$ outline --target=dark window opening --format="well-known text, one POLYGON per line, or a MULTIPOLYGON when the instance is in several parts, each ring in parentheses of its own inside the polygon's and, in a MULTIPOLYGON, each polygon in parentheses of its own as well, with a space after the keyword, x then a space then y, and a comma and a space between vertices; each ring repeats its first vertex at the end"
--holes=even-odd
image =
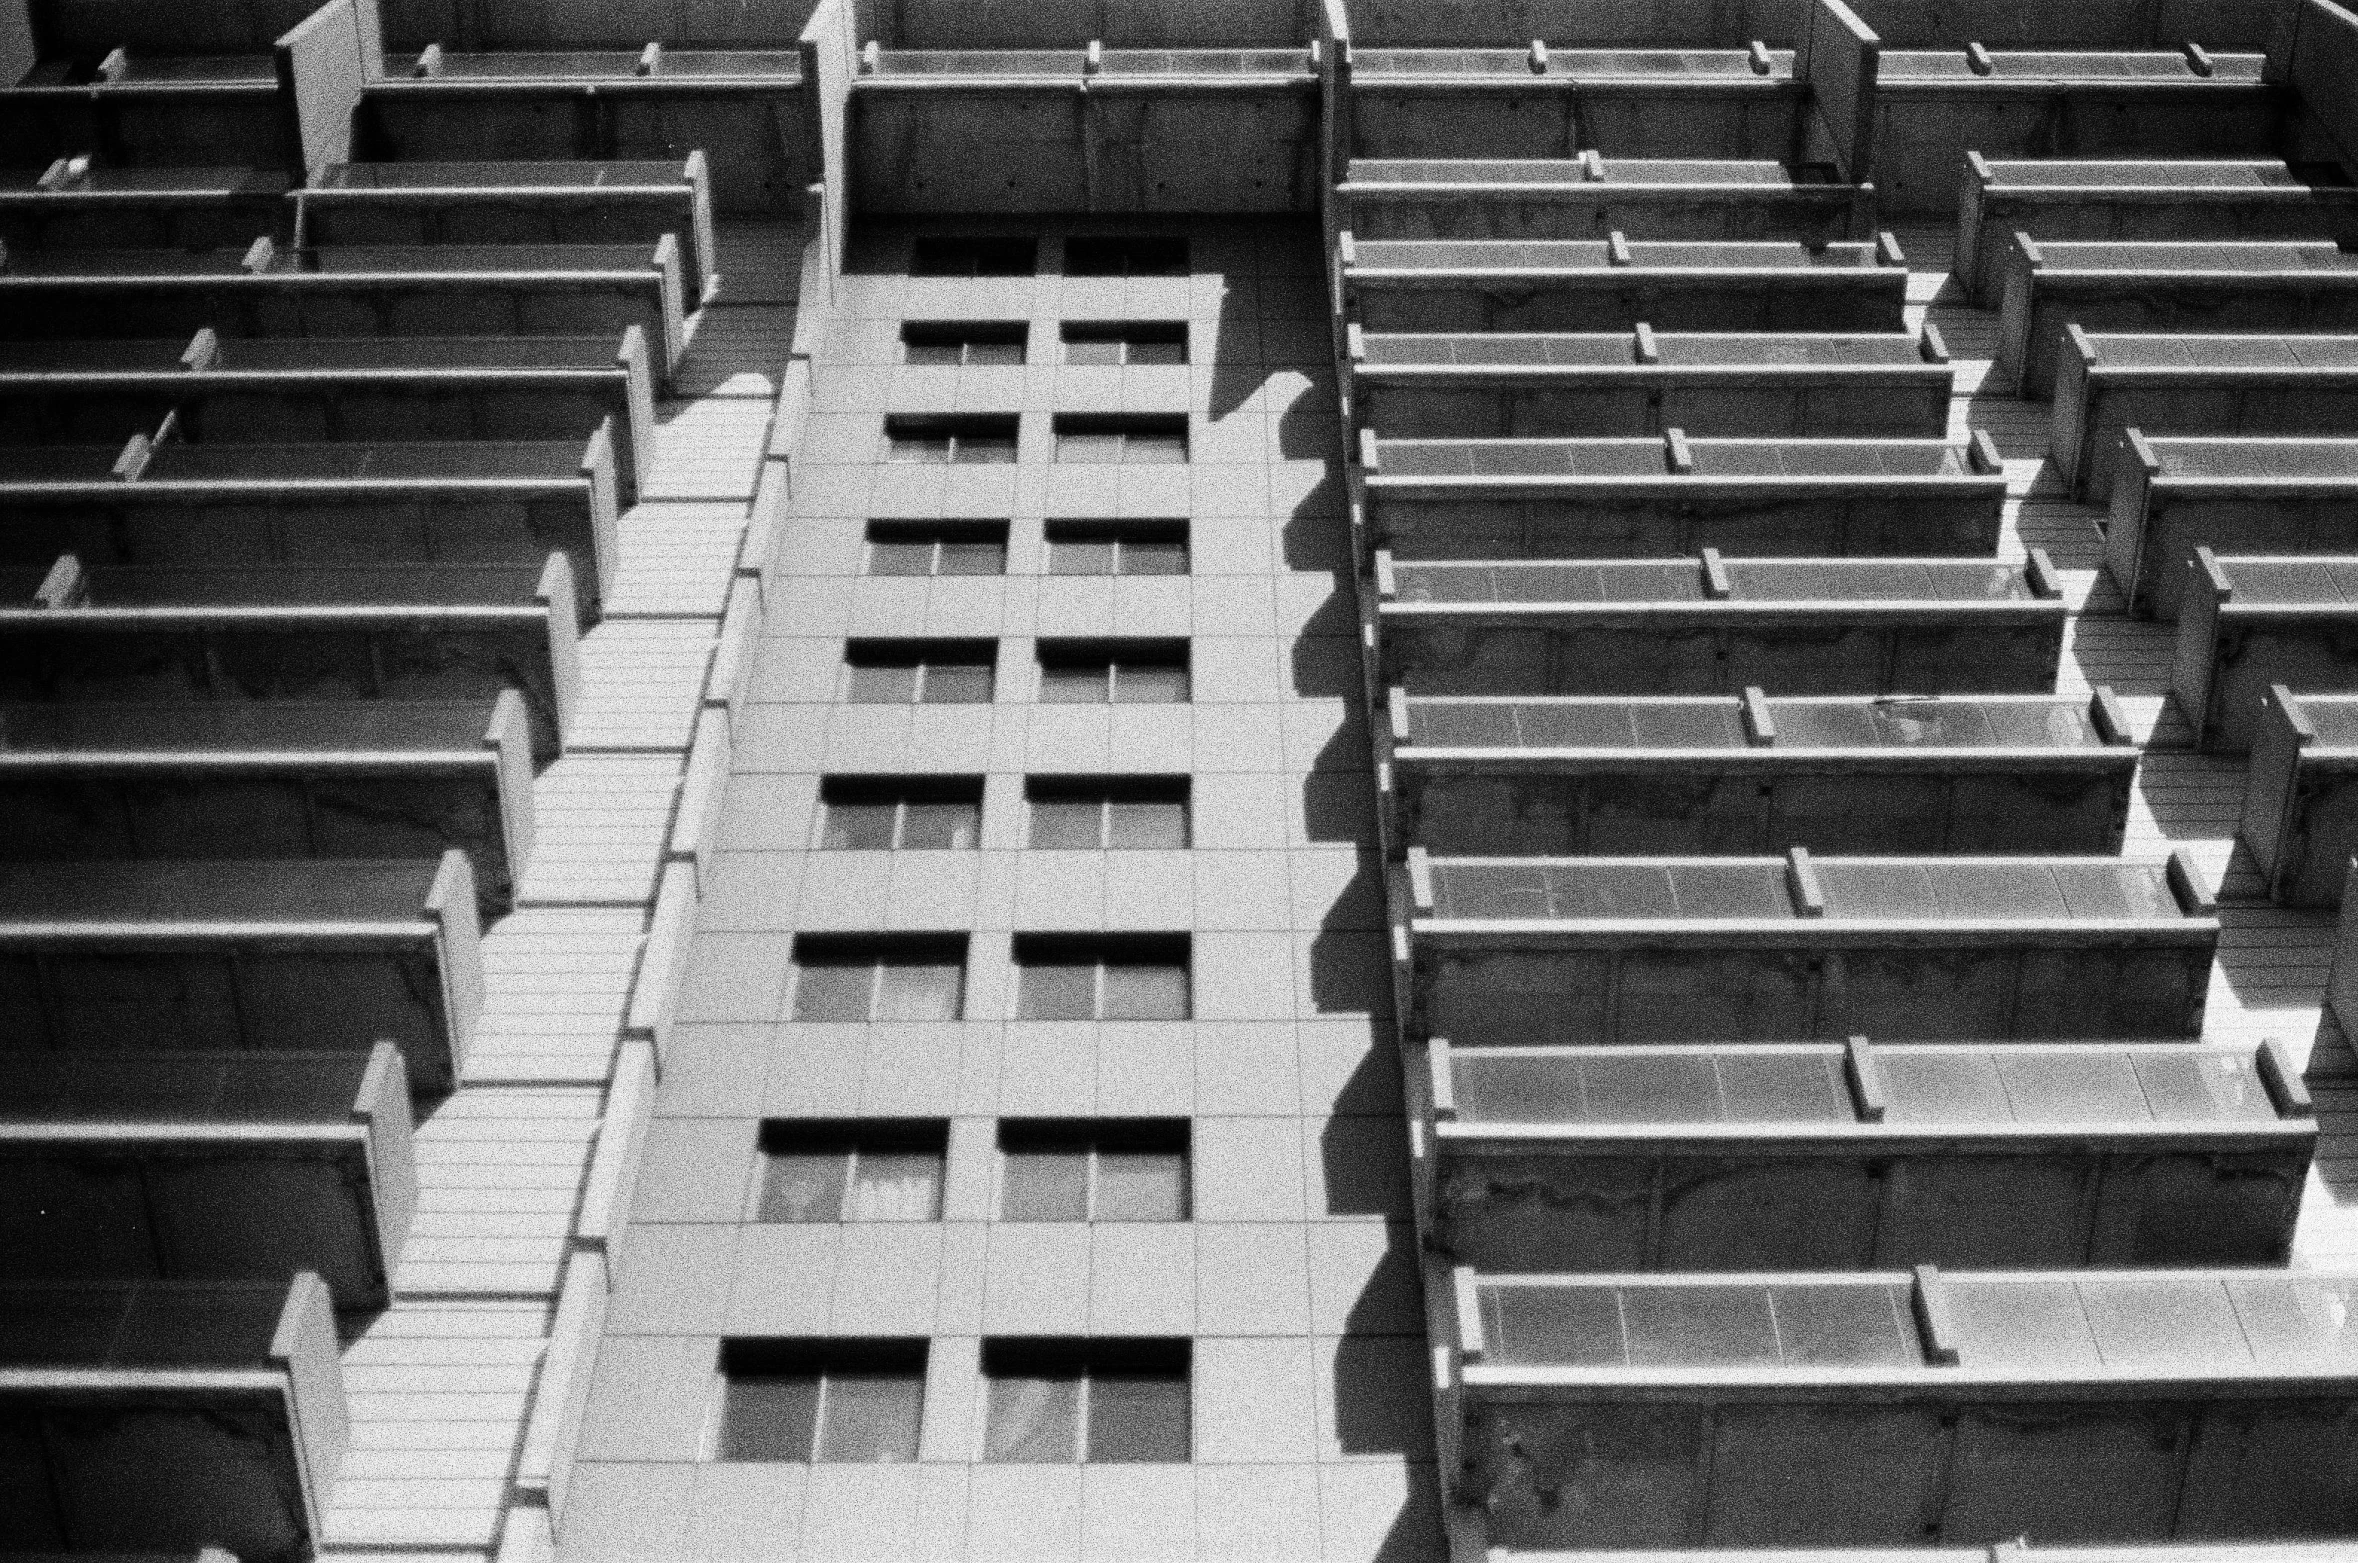
POLYGON ((1116 936, 1018 935, 1013 944, 1018 970, 1018 1019, 1047 1021, 1185 1020, 1191 1017, 1190 950, 1186 934, 1116 936))
POLYGON ((921 1424, 927 1344, 924 1340, 730 1339, 720 1343, 722 1394, 716 1454, 720 1460, 807 1463, 885 1463, 915 1460, 921 1424))
POLYGON ((1185 277, 1190 272, 1188 240, 1182 236, 1076 236, 1065 240, 1065 275, 1076 277, 1185 277))
POLYGON ((1030 813, 1029 847, 1046 850, 1178 850, 1190 845, 1189 778, 1182 777, 1037 777, 1028 779, 1026 790, 1030 813))
POLYGON ((865 573, 874 576, 931 576, 1000 575, 1005 572, 1008 527, 1006 521, 877 521, 868 522, 863 564, 865 573))
POLYGON ((908 365, 962 367, 1023 365, 1027 359, 1028 326, 1022 322, 907 322, 901 330, 905 361, 908 365))
POLYGON ((759 1130, 761 1177, 755 1220, 770 1223, 815 1223, 940 1220, 948 1127, 942 1122, 769 1120, 759 1130))
POLYGON ((1183 1462, 1191 1459, 1190 1343, 1183 1340, 1090 1339, 986 1340, 982 1353, 987 1388, 985 1458, 994 1462, 1055 1463, 1120 1463, 1183 1462))
POLYGON ((1054 575, 1185 575, 1190 571, 1189 530, 1186 521, 1087 521, 1051 520, 1046 523, 1047 573, 1054 575))
POLYGON ((954 1021, 962 1018, 967 939, 959 934, 914 934, 885 936, 805 935, 795 939, 792 1015, 796 1021, 830 1023, 954 1021))
POLYGON ((1116 322, 1112 323, 1065 323, 1061 329, 1065 363, 1080 365, 1184 365, 1189 361, 1187 328, 1184 322, 1116 322))
POLYGON ((1028 237, 928 236, 915 239, 909 274, 916 277, 1021 277, 1034 275, 1037 264, 1037 242, 1028 237))

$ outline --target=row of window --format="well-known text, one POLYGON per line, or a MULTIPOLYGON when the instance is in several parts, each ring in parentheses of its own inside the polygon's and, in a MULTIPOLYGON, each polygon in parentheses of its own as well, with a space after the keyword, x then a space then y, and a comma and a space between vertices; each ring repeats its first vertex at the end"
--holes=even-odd
MULTIPOLYGON (((1181 1463, 1191 1458, 1191 1344, 1183 1339, 986 1339, 981 1352, 986 1385, 984 1459, 1012 1463, 1181 1463)), ((731 1339, 720 1344, 721 1396, 714 1453, 722 1461, 857 1463, 905 1462, 918 1456, 929 1342, 922 1340, 731 1339)))
MULTIPOLYGON (((1043 850, 1180 850, 1190 845, 1190 782, 1186 777, 1034 777, 1026 778, 1027 846, 1043 850)), ((972 850, 978 847, 985 780, 978 776, 826 777, 820 786, 821 814, 817 837, 820 850, 972 850)))
MULTIPOLYGON (((1189 1344, 1184 1340, 987 1340, 984 1459, 996 1462, 1182 1462, 1191 1457, 1189 1344)), ((722 1461, 903 1462, 918 1457, 928 1344, 921 1340, 728 1340, 720 1348, 722 1394, 714 1452, 722 1461)), ((1189 1140, 1184 1120, 1103 1123, 1006 1121, 999 1126, 999 1215, 1010 1221, 1180 1221, 1189 1213, 1189 1140)), ((939 1220, 947 1124, 772 1122, 762 1127, 759 1221, 939 1220)), ((963 1017, 965 936, 804 937, 795 941, 792 1015, 802 1021, 947 1020, 963 1017)), ((1188 939, 1182 934, 1110 939, 1017 935, 1018 1017, 1025 1019, 1186 1019, 1191 1012, 1188 939)), ((832 779, 823 785, 822 846, 840 849, 973 847, 980 831, 980 778, 832 779)), ((1188 803, 1184 778, 1028 780, 1032 846, 1186 846, 1188 803)), ((992 642, 853 641, 846 645, 846 700, 935 703, 992 699, 997 646, 992 642)), ((1189 697, 1185 642, 1040 643, 1043 701, 1174 701, 1189 697)), ((1006 523, 871 523, 864 568, 872 575, 1004 574, 1006 523)), ((1048 523, 1049 574, 1186 574, 1185 523, 1048 523)), ((1184 462, 1185 418, 1070 415, 1053 420, 1058 462, 1184 462)), ((1016 418, 888 418, 888 460, 988 464, 1016 459, 1016 418)), ((996 323, 910 323, 902 334, 910 364, 1022 364, 1029 328, 996 323)), ((1082 364, 1185 364, 1184 323, 1065 324, 1065 361, 1082 364)), ((1067 276, 1184 276, 1189 268, 1184 238, 1075 238, 1064 243, 1067 276)), ((1031 238, 919 238, 912 276, 1021 276, 1036 270, 1038 245, 1031 238)))
MULTIPOLYGON (((1126 236, 1072 236, 1063 240, 1063 274, 1075 277, 1182 277, 1190 273, 1188 240, 1182 235, 1130 235, 1126 236)), ((1017 277, 1037 274, 1040 241, 1030 236, 948 236, 921 236, 914 241, 909 274, 916 277, 1017 277)))
MULTIPOLYGON (((1190 1219, 1190 1129, 1186 1119, 1083 1121, 1004 1120, 998 1125, 997 1218, 1017 1222, 1175 1222, 1190 1219)), ((759 1135, 760 1175, 753 1219, 768 1223, 927 1222, 940 1220, 949 1135, 945 1121, 773 1121, 763 1124, 759 1135)))
MULTIPOLYGON (((1183 520, 1050 520, 1043 525, 1047 574, 1062 576, 1166 576, 1190 573, 1189 524, 1183 520)), ((1005 520, 941 521, 877 520, 866 526, 863 571, 872 576, 996 576, 1006 574, 1009 526, 1005 520)))
MULTIPOLYGON (((1185 414, 1058 414, 1052 419, 1053 461, 1066 464, 1174 464, 1188 460, 1188 423, 1185 414)), ((897 463, 1004 464, 1017 461, 1019 418, 1013 414, 911 415, 886 416, 884 460, 897 463)))
MULTIPOLYGON (((960 704, 992 702, 996 695, 997 643, 989 640, 944 639, 918 640, 853 639, 846 642, 840 699, 857 704, 960 704)), ((1044 703, 1184 703, 1191 699, 1190 656, 1185 640, 1135 639, 1131 640, 1044 640, 1037 642, 1038 700, 1044 703)))
MULTIPOLYGON (((904 362, 913 366, 948 367, 1018 366, 1028 363, 1029 324, 1022 321, 905 321, 901 334, 904 362)), ((1065 364, 1078 366, 1169 366, 1189 363, 1188 325, 1179 321, 1062 322, 1058 332, 1065 364)))
MULTIPOLYGON (((791 1015, 797 1021, 828 1023, 953 1021, 965 1018, 967 935, 966 934, 802 935, 793 944, 791 1015)), ((1190 940, 1186 934, 1094 935, 1018 934, 1011 946, 1018 975, 1015 1019, 1043 1021, 1187 1020, 1192 1016, 1190 940)))

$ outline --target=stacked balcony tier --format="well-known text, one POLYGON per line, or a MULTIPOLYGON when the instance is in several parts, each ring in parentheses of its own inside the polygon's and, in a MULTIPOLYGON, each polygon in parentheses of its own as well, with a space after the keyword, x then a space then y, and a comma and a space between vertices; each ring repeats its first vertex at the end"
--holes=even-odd
POLYGON ((185 338, 203 328, 238 337, 478 336, 573 336, 616 334, 635 325, 654 349, 657 372, 668 377, 684 350, 683 279, 679 242, 669 234, 651 244, 324 246, 281 252, 263 240, 242 251, 52 250, 8 255, 0 267, 0 337, 16 341, 99 338, 185 338))
POLYGON ((309 565, 273 569, 204 563, 149 568, 85 567, 70 556, 49 566, 0 572, 11 597, 0 609, 0 697, 14 702, 492 701, 508 687, 520 692, 534 759, 542 764, 558 755, 578 695, 581 615, 566 556, 555 553, 536 566, 309 565))
POLYGON ((1451 1398, 1460 1409, 1469 1490, 1499 1544, 1512 1548, 1922 1544, 1982 1545, 2028 1533, 2059 1542, 2343 1536, 2358 1495, 2358 1380, 2351 1374, 2350 1275, 2239 1269, 1946 1271, 1663 1277, 1482 1275, 1460 1270, 1451 1398))
POLYGON ((109 443, 155 431, 169 415, 180 438, 203 443, 309 442, 376 443, 392 430, 417 441, 540 441, 587 438, 604 424, 612 437, 618 496, 626 504, 637 498, 653 440, 655 381, 644 332, 632 327, 601 337, 223 338, 208 327, 185 339, 0 342, 0 444, 109 443))
POLYGON ((603 424, 585 441, 497 441, 258 444, 153 442, 136 435, 122 447, 0 447, 0 561, 27 567, 69 553, 87 563, 152 568, 239 561, 266 568, 348 559, 447 564, 522 564, 564 554, 587 601, 595 604, 616 566, 619 496, 611 434, 603 424))
POLYGON ((383 1041, 368 1050, 343 1053, 16 1053, 6 1060, 10 1086, 0 1119, 0 1282, 278 1281, 303 1270, 320 1275, 338 1309, 383 1307, 417 1198, 408 1081, 399 1050, 383 1041))
POLYGON ((1718 242, 1639 240, 1616 233, 1598 240, 1355 240, 1342 251, 1343 280, 1349 304, 1366 330, 1386 332, 1535 331, 1611 331, 1644 323, 1667 331, 1900 331, 1907 269, 1892 238, 1811 245, 1793 241, 1718 242))
POLYGON ((163 1050, 367 1051, 383 1040, 397 1044, 422 1090, 447 1090, 457 1078, 484 1000, 475 880, 465 856, 454 850, 438 861, 371 860, 31 863, 0 876, 0 1012, 11 1048, 71 1052, 163 1050))
POLYGON ((1777 1041, 1863 1035, 1890 1040, 1957 1038, 2195 1037, 2198 1033, 2220 927, 2211 898, 2189 862, 2089 857, 1818 858, 1799 848, 1780 858, 1432 857, 1412 848, 1406 868, 1412 1022, 1421 1033, 1464 1044, 1777 1041))
POLYGON ((266 1282, 53 1282, 0 1285, 0 1442, 9 1453, 9 1504, 0 1513, 0 1537, 12 1548, 45 1552, 177 1553, 217 1546, 250 1563, 303 1563, 321 1534, 323 1499, 352 1440, 328 1289, 316 1274, 303 1273, 266 1282))
POLYGON ((1690 435, 1802 441, 1814 436, 1943 438, 1948 430, 1953 374, 1937 331, 1914 338, 1895 333, 1673 333, 1642 327, 1630 333, 1352 333, 1349 362, 1355 399, 1363 417, 1390 442, 1401 440, 1660 436, 1675 427, 1690 435))
POLYGON ((1728 559, 1708 550, 1700 560, 1377 563, 1382 680, 1416 695, 1734 695, 1751 686, 1793 695, 1868 695, 1934 691, 1981 694, 2032 694, 2052 691, 2067 612, 2050 566, 2037 554, 2025 565, 1953 559, 1728 559))
POLYGON ((1455 1261, 1485 1273, 1872 1269, 1920 1265, 2028 1267, 2282 1263, 2318 1132, 2299 1074, 2283 1051, 2102 1043, 1846 1043, 1745 1046, 1460 1047, 1438 1040, 1427 1048, 1434 1121, 1434 1235, 1455 1261))
POLYGON ((2038 851, 2095 854, 2120 849, 2138 752, 2114 697, 1946 696, 1768 697, 1752 687, 1739 696, 1640 698, 1393 695, 1388 714, 1393 816, 1403 842, 1440 854, 1769 854, 1797 846, 1832 854, 2038 851))
POLYGON ((1659 558, 1717 550, 1732 556, 1988 555, 1995 549, 2006 497, 2002 464, 1986 438, 1955 446, 1938 439, 1715 439, 1670 430, 1660 439, 1384 439, 1362 436, 1360 474, 1375 544, 1406 561, 1659 558))

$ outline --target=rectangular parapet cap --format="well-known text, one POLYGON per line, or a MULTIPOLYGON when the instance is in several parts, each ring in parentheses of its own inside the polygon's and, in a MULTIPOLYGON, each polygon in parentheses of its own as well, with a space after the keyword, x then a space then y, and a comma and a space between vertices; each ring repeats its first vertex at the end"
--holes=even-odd
POLYGON ((1860 1035, 1843 1042, 1708 1044, 1432 1044, 1433 1092, 1441 1141, 1458 1154, 1745 1141, 1791 1146, 1979 1139, 2021 1144, 2109 1139, 2278 1147, 2313 1140, 2317 1125, 2299 1076, 2282 1044, 2203 1046, 2177 1042, 1908 1042, 1881 1046, 1860 1035))
POLYGON ((1796 1392, 1833 1397, 1880 1388, 2002 1385, 2049 1394, 2111 1395, 2201 1385, 2232 1395, 2358 1398, 2358 1271, 2175 1270, 1953 1271, 1695 1275, 1474 1276, 1458 1285, 1472 1295, 1482 1354, 1464 1363, 1468 1387, 1544 1395, 1553 1387, 1577 1393, 1640 1388, 1671 1397, 1682 1389, 1711 1398, 1796 1392))

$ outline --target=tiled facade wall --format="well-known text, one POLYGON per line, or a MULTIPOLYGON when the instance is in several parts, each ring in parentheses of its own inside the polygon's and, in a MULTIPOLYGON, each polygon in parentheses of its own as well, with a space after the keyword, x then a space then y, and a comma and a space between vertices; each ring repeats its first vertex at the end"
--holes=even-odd
POLYGON ((1437 1555, 1430 1407, 1389 1007, 1390 987, 1317 232, 1303 223, 1188 226, 1192 275, 1125 280, 1062 277, 1060 229, 1045 229, 1035 278, 909 278, 910 232, 876 228, 855 241, 834 324, 813 364, 812 409, 768 582, 766 630, 737 732, 722 836, 678 1008, 559 1538, 564 1559, 1372 1559, 1437 1555), (1169 1335, 1193 1340, 1192 1464, 1051 1466, 982 1462, 982 1338, 1169 1335), (902 1465, 720 1463, 709 1457, 723 1336, 921 1336, 931 1341, 919 1461, 902 1465), (1189 1118, 1194 1219, 1174 1224, 1007 1224, 993 1220, 996 1118, 1189 1118), (950 1146, 942 1222, 802 1225, 748 1223, 763 1118, 946 1118, 950 1146), (948 1023, 811 1024, 786 1020, 794 934, 895 930, 967 934, 965 1019, 948 1023), (1015 1022, 1015 932, 1184 932, 1192 941, 1193 1019, 1126 1023, 1015 1022), (1185 851, 1026 851, 1025 774, 1185 774, 1193 787, 1193 848, 1185 851), (985 775, 979 851, 813 852, 822 775, 985 775), (993 638, 998 692, 990 705, 843 705, 838 698, 846 637, 993 638), (1035 637, 1187 638, 1194 698, 1181 705, 1039 705, 1035 637), (1159 578, 1046 576, 1043 518, 1185 517, 1193 574, 1159 578), (1004 577, 862 577, 865 521, 945 516, 1010 522, 1004 577), (1050 417, 1112 411, 1187 413, 1192 457, 1183 467, 1055 464, 1050 417), (887 413, 1020 413, 1020 459, 1010 466, 882 462, 887 413), (1188 367, 1064 367, 1059 321, 1186 319, 1188 367), (903 366, 899 326, 910 320, 1028 320, 1026 367, 903 366))

